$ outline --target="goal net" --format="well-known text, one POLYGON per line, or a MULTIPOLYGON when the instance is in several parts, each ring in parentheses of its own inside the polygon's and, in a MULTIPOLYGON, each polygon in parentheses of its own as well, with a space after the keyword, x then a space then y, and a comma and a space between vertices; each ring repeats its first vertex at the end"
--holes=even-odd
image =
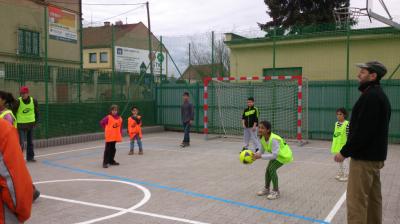
POLYGON ((247 97, 254 97, 254 104, 258 109, 260 113, 259 121, 266 120, 271 122, 272 126, 272 131, 287 139, 296 139, 300 142, 307 138, 308 134, 307 115, 307 93, 306 83, 301 76, 267 76, 265 77, 242 77, 238 78, 232 77, 208 78, 204 79, 204 134, 215 134, 222 137, 243 135, 243 129, 241 120, 243 111, 247 106, 247 97))

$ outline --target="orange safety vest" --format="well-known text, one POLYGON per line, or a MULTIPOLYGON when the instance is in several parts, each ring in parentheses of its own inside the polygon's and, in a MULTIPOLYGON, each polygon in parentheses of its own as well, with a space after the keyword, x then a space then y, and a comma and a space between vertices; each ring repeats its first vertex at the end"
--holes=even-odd
POLYGON ((17 131, 9 122, 0 118, 0 163, 2 167, 0 170, 0 187, 1 191, 0 198, 0 223, 14 223, 25 222, 30 217, 33 198, 33 185, 31 177, 25 163, 21 148, 19 143, 19 139, 17 131))
POLYGON ((142 138, 142 134, 141 125, 143 124, 137 124, 137 122, 133 119, 131 118, 133 117, 129 117, 128 120, 128 133, 130 137, 130 139, 132 139, 138 134, 140 138, 142 138))
POLYGON ((117 119, 115 119, 112 115, 108 115, 108 122, 106 126, 105 127, 105 141, 108 142, 114 142, 112 141, 121 142, 122 140, 121 130, 122 126, 122 118, 120 117, 117 119))

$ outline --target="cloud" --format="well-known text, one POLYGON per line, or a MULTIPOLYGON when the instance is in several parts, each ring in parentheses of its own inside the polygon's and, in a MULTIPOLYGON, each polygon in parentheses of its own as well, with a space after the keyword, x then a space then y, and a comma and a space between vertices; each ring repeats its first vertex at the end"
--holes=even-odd
MULTIPOLYGON (((149 0, 150 8, 152 31, 158 35, 177 35, 211 31, 211 29, 228 30, 234 27, 257 27, 257 22, 263 22, 267 21, 266 7, 263 0, 238 0, 234 1, 228 0, 204 0, 200 1, 188 0, 149 0)), ((85 3, 95 3, 92 1, 84 1, 83 10, 83 15, 86 26, 92 22, 100 21, 101 22, 93 25, 101 25, 105 18, 112 17, 126 11, 138 7, 136 6, 107 6, 85 5, 85 3)), ((128 19, 128 23, 133 23, 141 21, 147 24, 147 19, 146 8, 144 7, 131 13, 120 16, 109 20, 112 22, 119 20, 124 22, 128 19)), ((110 4, 110 1, 102 0, 97 0, 96 3, 110 4)), ((118 0, 117 3, 132 3, 132 0, 118 0)))

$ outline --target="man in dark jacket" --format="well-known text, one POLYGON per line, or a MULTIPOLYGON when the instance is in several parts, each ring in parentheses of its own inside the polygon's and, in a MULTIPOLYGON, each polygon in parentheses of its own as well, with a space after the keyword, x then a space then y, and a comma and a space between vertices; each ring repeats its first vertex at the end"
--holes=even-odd
POLYGON ((30 96, 28 87, 22 86, 20 89, 21 98, 20 96, 17 101, 15 106, 14 113, 17 119, 17 126, 20 140, 21 148, 24 149, 24 142, 26 137, 27 145, 27 149, 26 158, 28 162, 37 162, 34 158, 33 134, 33 130, 38 122, 39 116, 39 109, 37 100, 30 96))
POLYGON ((335 161, 340 162, 346 158, 351 157, 347 191, 347 216, 348 224, 373 224, 382 224, 382 201, 380 175, 380 169, 383 168, 387 155, 389 122, 391 114, 391 109, 390 102, 380 86, 380 81, 387 71, 386 67, 381 63, 377 61, 373 61, 357 65, 360 69, 358 76, 361 95, 353 108, 350 123, 350 130, 348 140, 339 153, 334 157, 335 161))

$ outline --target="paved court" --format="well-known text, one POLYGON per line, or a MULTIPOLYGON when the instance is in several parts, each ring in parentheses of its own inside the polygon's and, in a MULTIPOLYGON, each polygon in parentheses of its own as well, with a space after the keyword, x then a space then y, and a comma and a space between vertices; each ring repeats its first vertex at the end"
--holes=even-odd
MULTIPOLYGON (((183 133, 173 132, 146 134, 143 141, 145 151, 143 156, 136 155, 128 156, 128 139, 117 145, 116 160, 122 164, 105 169, 101 167, 104 147, 104 143, 99 141, 41 149, 37 149, 37 164, 28 163, 33 179, 43 195, 34 203, 32 217, 27 223, 156 223, 164 224, 177 223, 266 223, 270 224, 287 223, 346 223, 344 199, 346 184, 335 181, 336 166, 329 150, 330 142, 312 141, 301 148, 289 142, 294 152, 295 161, 278 169, 281 199, 271 201, 254 194, 263 187, 266 161, 259 160, 251 165, 241 165, 238 159, 241 143, 239 139, 219 139, 204 141, 202 135, 192 134, 192 147, 182 150, 179 146, 183 133)), ((382 175, 384 206, 384 223, 389 224, 400 223, 400 145, 392 145, 382 175)))

